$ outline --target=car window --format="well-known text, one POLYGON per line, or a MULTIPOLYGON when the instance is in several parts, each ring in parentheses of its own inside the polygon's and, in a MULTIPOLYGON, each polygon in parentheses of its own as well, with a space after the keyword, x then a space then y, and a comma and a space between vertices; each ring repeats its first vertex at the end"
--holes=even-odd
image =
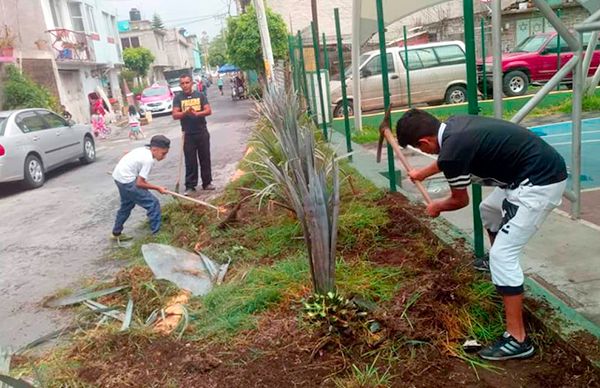
POLYGON ((423 63, 422 65, 421 60, 416 50, 408 50, 407 55, 408 53, 408 66, 406 65, 405 56, 405 52, 401 52, 400 56, 403 62, 404 66, 410 70, 415 70, 424 68, 423 67, 423 63))
POLYGON ((38 131, 48 129, 48 126, 41 116, 37 114, 33 111, 27 111, 29 112, 24 112, 18 115, 16 122, 20 129, 25 133, 38 131))
MULTIPOLYGON (((587 49, 588 46, 591 38, 592 33, 590 32, 588 33, 584 33, 583 36, 583 40, 582 38, 584 50, 587 49)), ((596 45, 595 50, 600 50, 600 40, 598 40, 596 45)))
MULTIPOLYGON (((545 47, 544 50, 547 53, 554 53, 554 54, 558 53, 558 37, 553 37, 555 38, 551 39, 545 47)), ((565 52, 570 52, 571 50, 568 46, 568 44, 563 40, 561 40, 561 43, 560 52, 564 53, 565 52)))
POLYGON ((8 120, 8 118, 6 117, 0 117, 0 136, 3 136, 5 131, 6 124, 8 120))
POLYGON ((547 35, 533 35, 525 39, 514 48, 511 52, 537 52, 543 45, 547 39, 547 35))
POLYGON ((165 87, 159 87, 157 88, 153 88, 145 89, 142 94, 143 97, 149 97, 162 96, 168 94, 168 89, 165 87))
POLYGON ((37 111, 37 113, 43 117, 48 124, 50 129, 51 128, 56 128, 68 126, 68 123, 61 117, 51 112, 47 111, 37 111))
MULTIPOLYGON (((370 60, 363 68, 363 70, 368 70, 371 76, 381 74, 382 70, 381 64, 380 55, 377 55, 370 60)), ((388 72, 391 73, 395 72, 394 66, 393 57, 391 53, 387 53, 387 64, 388 72)))
POLYGON ((440 65, 439 64, 438 60, 433 48, 423 48, 425 49, 421 49, 415 50, 419 57, 420 57, 423 68, 427 68, 432 67, 440 65))
POLYGON ((434 49, 437 56, 441 65, 447 65, 460 64, 465 63, 465 54, 461 48, 457 45, 450 45, 446 46, 435 47, 434 49))

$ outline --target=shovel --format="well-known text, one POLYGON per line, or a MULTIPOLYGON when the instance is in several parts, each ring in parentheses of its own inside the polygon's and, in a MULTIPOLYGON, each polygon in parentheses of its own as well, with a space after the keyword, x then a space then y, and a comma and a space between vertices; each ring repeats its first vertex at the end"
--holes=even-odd
POLYGON ((178 175, 174 191, 178 193, 179 193, 180 189, 180 182, 182 173, 182 169, 184 150, 184 134, 182 131, 181 140, 181 144, 179 162, 178 171, 178 175))
MULTIPOLYGON (((406 171, 413 170, 402 151, 390 129, 391 106, 386 110, 384 118, 379 127, 380 136, 379 139, 377 153, 377 162, 381 162, 381 157, 384 138, 391 146, 406 171)), ((426 203, 430 204, 432 201, 426 189, 420 181, 413 182, 423 197, 426 203)))

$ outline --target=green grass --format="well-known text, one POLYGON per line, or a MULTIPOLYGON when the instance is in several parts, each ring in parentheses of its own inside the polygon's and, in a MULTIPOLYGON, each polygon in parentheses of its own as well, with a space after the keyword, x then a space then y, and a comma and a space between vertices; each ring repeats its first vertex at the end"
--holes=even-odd
POLYGON ((379 229, 384 225, 388 223, 389 219, 385 210, 374 203, 366 203, 362 201, 352 201, 343 203, 339 219, 338 249, 342 251, 362 247, 371 247, 379 240, 379 229))
POLYGON ((486 343, 495 340, 504 332, 503 313, 500 301, 494 285, 487 280, 483 280, 476 281, 469 286, 468 292, 471 302, 468 306, 465 306, 466 312, 469 318, 467 327, 469 337, 477 339, 481 342, 486 343))

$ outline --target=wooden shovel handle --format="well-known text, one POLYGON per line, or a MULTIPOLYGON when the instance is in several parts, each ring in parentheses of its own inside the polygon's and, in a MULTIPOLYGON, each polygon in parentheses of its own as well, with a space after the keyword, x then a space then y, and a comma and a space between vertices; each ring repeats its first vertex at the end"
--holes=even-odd
POLYGON ((175 197, 189 201, 207 207, 211 208, 220 212, 219 208, 211 204, 197 199, 182 195, 173 191, 165 190, 166 193, 175 197))
MULTIPOLYGON (((409 163, 389 128, 385 128, 382 132, 386 140, 392 147, 396 155, 407 172, 413 169, 412 168, 409 163)), ((430 204, 432 201, 427 191, 423 185, 420 181, 415 181, 414 183, 417 188, 422 195, 426 203, 430 204)))

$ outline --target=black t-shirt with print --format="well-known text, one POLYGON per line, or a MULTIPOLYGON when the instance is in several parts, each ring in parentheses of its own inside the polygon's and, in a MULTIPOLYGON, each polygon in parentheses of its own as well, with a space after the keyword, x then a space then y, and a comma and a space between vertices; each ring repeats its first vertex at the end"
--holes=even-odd
POLYGON ((520 184, 546 185, 559 182, 567 178, 566 165, 561 155, 542 139, 527 129, 513 123, 501 120, 476 116, 455 116, 448 120, 442 136, 442 142, 438 159, 438 164, 452 188, 460 188, 468 186, 472 182, 487 186, 495 186, 515 188, 520 184))
MULTIPOLYGON (((189 96, 182 93, 178 94, 173 101, 173 107, 179 107, 184 113, 189 107, 193 107, 197 111, 201 111, 204 106, 209 103, 207 98, 204 94, 194 91, 189 96)), ((207 125, 205 117, 196 117, 186 116, 181 119, 182 130, 188 135, 206 132, 207 130, 207 125)))

